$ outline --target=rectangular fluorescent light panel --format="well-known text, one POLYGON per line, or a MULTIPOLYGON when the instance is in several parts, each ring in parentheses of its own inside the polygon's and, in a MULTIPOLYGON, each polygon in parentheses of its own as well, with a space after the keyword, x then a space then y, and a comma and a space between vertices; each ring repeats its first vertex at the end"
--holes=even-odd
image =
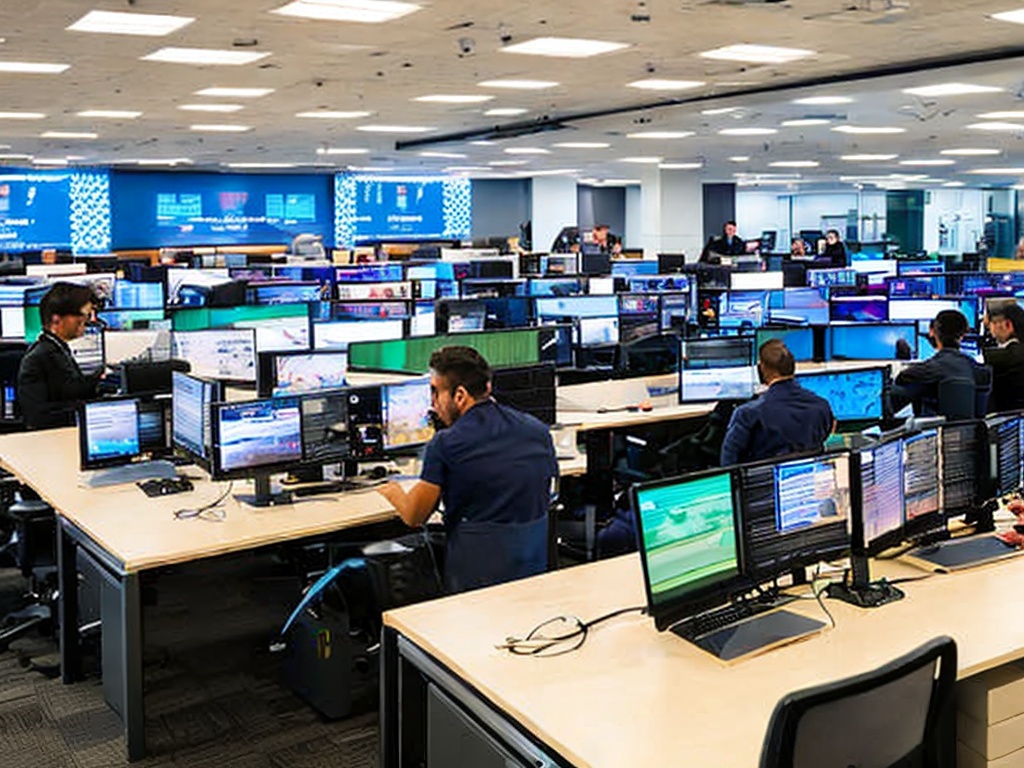
POLYGON ((164 36, 174 32, 192 23, 195 19, 191 17, 141 13, 116 12, 93 10, 71 25, 66 28, 71 31, 146 36, 164 36))
POLYGON ((832 128, 833 131, 842 133, 851 134, 879 135, 904 133, 906 129, 897 127, 873 126, 861 126, 843 125, 832 128))
POLYGON ((628 83, 628 87, 647 90, 678 91, 696 88, 706 85, 704 81, 661 79, 653 78, 635 81, 628 83))
POLYGON ((495 97, 490 95, 450 94, 434 94, 412 98, 413 101, 424 103, 472 104, 485 102, 493 99, 495 97))
POLYGON ((212 87, 204 89, 195 92, 195 95, 207 97, 222 98, 256 98, 268 95, 275 90, 270 88, 241 87, 237 88, 231 87, 212 87))
POLYGON ((702 58, 765 64, 781 64, 796 61, 813 55, 817 52, 811 50, 759 45, 737 44, 699 53, 702 58))
POLYGON ((361 118, 369 116, 372 113, 368 111, 340 111, 319 110, 297 113, 296 117, 302 118, 319 119, 352 119, 361 118))
POLYGON ((894 159, 898 157, 898 154, 851 154, 840 156, 840 159, 846 161, 861 161, 865 162, 872 161, 885 161, 894 159))
POLYGON ((4 112, 0 112, 0 119, 19 120, 30 120, 43 119, 47 116, 43 113, 12 111, 6 111, 4 112))
POLYGON ((529 111, 524 108, 494 108, 485 111, 483 114, 486 116, 516 116, 527 113, 529 111))
POLYGON ((40 134, 40 138, 61 139, 94 139, 98 138, 98 134, 93 132, 52 131, 47 131, 40 134))
POLYGON ((507 46, 500 49, 502 52, 509 53, 555 57, 578 58, 584 58, 616 51, 629 47, 628 44, 615 42, 573 38, 549 37, 540 37, 520 43, 507 46))
POLYGON ((144 114, 140 111, 126 110, 86 110, 76 113, 76 116, 87 118, 118 119, 134 119, 144 114))
POLYGON ((501 88, 519 90, 539 90, 555 87, 560 84, 554 81, 519 79, 497 79, 479 82, 478 85, 482 87, 495 88, 501 88))
POLYGON ((196 124, 190 126, 190 130, 196 131, 217 132, 243 132, 251 130, 250 126, 239 125, 235 124, 196 124))
POLYGON ((213 113, 230 113, 239 111, 243 109, 242 105, 232 104, 219 104, 211 103, 209 104, 183 104, 178 106, 178 109, 188 111, 195 111, 213 113))
POLYGON ((320 20, 365 23, 381 23, 400 18, 419 10, 421 6, 412 3, 398 2, 391 0, 296 0, 271 11, 275 14, 320 20))
POLYGON ((906 94, 927 97, 934 97, 988 93, 1001 92, 1003 88, 954 82, 927 86, 907 88, 901 91, 906 94))
POLYGON ((63 72, 70 68, 70 64, 35 62, 13 61, 0 61, 0 72, 30 74, 58 74, 63 72))
POLYGON ((143 60, 170 63, 176 63, 198 65, 224 65, 235 66, 253 63, 271 55, 269 52, 245 51, 193 48, 165 47, 140 58, 143 60))

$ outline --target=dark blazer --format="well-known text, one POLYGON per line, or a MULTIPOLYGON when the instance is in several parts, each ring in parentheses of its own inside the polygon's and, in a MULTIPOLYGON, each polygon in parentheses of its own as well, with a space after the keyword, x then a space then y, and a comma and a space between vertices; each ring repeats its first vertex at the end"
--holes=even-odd
POLYGON ((723 235, 709 241, 706 250, 712 253, 731 256, 746 254, 746 243, 738 236, 728 238, 723 235))
POLYGON ((935 355, 927 360, 907 366, 896 378, 891 393, 893 410, 898 411, 909 403, 913 404, 913 409, 916 416, 932 416, 938 414, 938 385, 940 381, 955 379, 979 380, 981 367, 957 349, 940 349, 935 355))
POLYGON ((992 390, 989 402, 989 412, 997 412, 1024 409, 1024 343, 1015 341, 1003 348, 995 347, 983 349, 983 353, 986 364, 992 368, 993 374, 992 390))
POLYGON ((828 259, 832 268, 844 268, 848 266, 848 256, 846 246, 841 242, 837 242, 833 244, 826 244, 824 251, 822 255, 822 259, 828 259))
POLYGON ((44 429, 75 425, 75 411, 78 403, 96 397, 100 371, 90 377, 83 374, 66 343, 51 333, 44 331, 29 348, 22 359, 17 378, 17 398, 27 429, 44 429))

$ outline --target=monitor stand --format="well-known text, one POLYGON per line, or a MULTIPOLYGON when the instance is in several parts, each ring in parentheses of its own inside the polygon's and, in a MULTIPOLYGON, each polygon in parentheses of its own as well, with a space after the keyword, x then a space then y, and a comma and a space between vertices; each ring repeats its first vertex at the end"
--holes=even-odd
POLYGON ((84 471, 80 474, 83 483, 86 487, 94 488, 133 483, 154 478, 163 478, 170 479, 176 477, 176 467, 172 462, 161 460, 150 460, 110 468, 84 471))
POLYGON ((834 583, 827 586, 826 594, 831 598, 837 599, 862 608, 875 608, 902 599, 906 595, 903 591, 889 584, 883 579, 874 582, 870 581, 869 566, 867 558, 861 555, 853 555, 851 559, 851 565, 852 577, 850 583, 834 583))
POLYGON ((255 507, 265 507, 290 504, 292 500, 292 493, 287 491, 271 493, 270 474, 257 474, 253 476, 254 488, 254 494, 236 494, 235 498, 240 502, 255 507))

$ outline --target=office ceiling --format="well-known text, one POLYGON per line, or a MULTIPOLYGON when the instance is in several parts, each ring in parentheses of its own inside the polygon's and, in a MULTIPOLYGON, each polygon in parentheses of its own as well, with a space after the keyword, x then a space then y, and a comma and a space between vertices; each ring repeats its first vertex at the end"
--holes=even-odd
POLYGON ((882 185, 960 183, 979 187, 1024 181, 1024 117, 984 120, 978 114, 1024 110, 1024 26, 991 17, 1024 6, 1024 0, 631 0, 429 2, 402 18, 378 24, 315 20, 272 13, 286 0, 131 0, 85 3, 78 0, 9 0, 0 6, 0 62, 39 62, 71 65, 59 74, 0 73, 0 111, 45 114, 36 120, 0 116, 0 162, 21 167, 33 162, 136 167, 140 161, 179 161, 179 167, 229 170, 228 164, 295 164, 298 170, 368 168, 412 172, 464 172, 475 178, 564 172, 585 180, 639 179, 647 165, 699 163, 704 178, 778 183, 873 179, 882 185), (67 30, 90 10, 194 17, 195 21, 161 38, 67 30), (614 41, 628 47, 588 59, 510 54, 505 47, 546 36, 614 41), (224 66, 155 62, 141 58, 168 46, 269 54, 251 64, 224 66), (754 64, 704 58, 699 53, 738 43, 797 48, 814 53, 789 64, 754 64), (951 82, 988 86, 1001 90, 967 95, 921 96, 900 89, 951 82), (648 78, 702 81, 702 86, 674 92, 637 89, 626 84, 648 78), (513 90, 481 86, 480 82, 508 78, 556 81, 559 85, 541 90, 513 90), (260 98, 213 98, 195 93, 209 87, 273 88, 260 98), (422 103, 412 99, 436 94, 494 96, 481 104, 422 103), (415 126, 430 129, 413 135, 358 131, 368 125, 415 126), (874 135, 839 133, 841 126, 900 128, 902 133, 874 135), (141 111, 135 119, 79 116, 88 109, 141 111), (841 95, 847 103, 799 105, 794 98, 841 95), (190 125, 245 125, 243 133, 195 131, 190 125), (671 139, 631 138, 627 134, 654 131, 693 132, 671 139), (240 110, 222 113, 181 109, 193 105, 235 104, 240 110), (990 156, 941 155, 941 149, 998 149, 990 156), (298 112, 370 112, 363 117, 297 117, 298 112), (720 129, 774 128, 765 135, 721 135, 720 129), (95 134, 95 138, 41 138, 46 131, 95 134), (979 122, 1019 123, 1000 131, 967 128, 979 122), (887 160, 841 160, 842 155, 898 155, 887 160), (527 110, 519 116, 485 115, 494 108, 527 110), (608 144, 604 147, 555 147, 564 142, 608 144), (948 165, 906 165, 908 161, 954 161, 948 165), (783 126, 784 121, 811 119, 829 122, 783 126), (329 154, 330 149, 367 150, 364 154, 329 154), (811 168, 771 165, 779 163, 819 163, 811 168))

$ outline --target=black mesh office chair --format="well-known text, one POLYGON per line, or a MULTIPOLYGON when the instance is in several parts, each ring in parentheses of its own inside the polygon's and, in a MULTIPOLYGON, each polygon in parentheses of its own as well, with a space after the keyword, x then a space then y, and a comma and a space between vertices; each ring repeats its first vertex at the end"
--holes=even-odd
POLYGON ((940 381, 937 386, 938 414, 951 419, 969 419, 976 417, 976 386, 973 379, 959 378, 954 378, 940 381))
POLYGON ((874 671, 789 694, 778 703, 773 713, 761 754, 760 768, 820 768, 824 766, 856 766, 860 768, 951 768, 955 763, 954 688, 957 668, 955 642, 949 637, 939 637, 874 671))
POLYGON ((56 521, 53 509, 44 501, 37 499, 24 499, 11 503, 2 514, 13 523, 14 532, 7 548, 13 551, 15 563, 28 581, 28 604, 0 619, 0 651, 6 650, 9 643, 35 629, 45 630, 52 626, 57 592, 56 533, 56 521))

